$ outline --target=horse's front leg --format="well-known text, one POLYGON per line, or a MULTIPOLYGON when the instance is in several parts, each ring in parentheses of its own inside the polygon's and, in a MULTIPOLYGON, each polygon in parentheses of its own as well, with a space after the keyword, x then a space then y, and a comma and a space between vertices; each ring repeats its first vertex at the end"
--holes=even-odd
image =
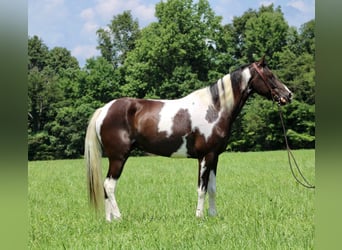
POLYGON ((204 209, 205 197, 208 190, 209 195, 209 215, 216 215, 216 206, 215 202, 216 190, 216 172, 218 157, 215 153, 211 153, 199 160, 199 164, 198 187, 198 200, 196 212, 197 217, 204 217, 204 209))

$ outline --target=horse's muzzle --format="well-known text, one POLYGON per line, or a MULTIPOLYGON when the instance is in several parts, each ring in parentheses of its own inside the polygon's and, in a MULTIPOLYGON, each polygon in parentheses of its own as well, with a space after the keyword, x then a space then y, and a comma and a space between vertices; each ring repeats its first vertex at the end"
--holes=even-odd
POLYGON ((291 102, 292 98, 292 94, 290 91, 287 96, 283 96, 279 97, 280 96, 275 96, 275 100, 277 101, 279 105, 284 105, 291 102))

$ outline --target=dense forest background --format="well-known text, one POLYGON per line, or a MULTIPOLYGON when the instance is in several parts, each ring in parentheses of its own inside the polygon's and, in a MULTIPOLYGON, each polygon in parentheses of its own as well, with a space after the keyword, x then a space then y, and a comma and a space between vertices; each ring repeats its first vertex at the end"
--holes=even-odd
MULTIPOLYGON (((66 48, 59 47, 49 48, 45 45, 43 39, 36 36, 28 37, 28 159, 33 160, 71 158, 78 158, 83 155, 84 145, 84 138, 88 120, 94 110, 112 99, 125 96, 144 98, 179 98, 197 89, 208 85, 243 64, 255 61, 265 55, 271 70, 295 93, 292 104, 282 107, 290 145, 294 148, 315 148, 315 19, 303 24, 299 29, 289 26, 280 8, 273 5, 261 7, 257 10, 249 9, 243 15, 234 17, 232 23, 221 25, 222 18, 214 13, 207 0, 200 0, 195 3, 191 0, 170 0, 156 4, 155 14, 157 21, 141 29, 137 20, 133 18, 130 11, 114 16, 109 24, 97 31, 98 45, 101 56, 88 59, 84 67, 80 68, 79 63, 66 48)), ((246 104, 235 122, 227 150, 240 151, 275 150, 285 148, 277 105, 254 94, 246 104)))

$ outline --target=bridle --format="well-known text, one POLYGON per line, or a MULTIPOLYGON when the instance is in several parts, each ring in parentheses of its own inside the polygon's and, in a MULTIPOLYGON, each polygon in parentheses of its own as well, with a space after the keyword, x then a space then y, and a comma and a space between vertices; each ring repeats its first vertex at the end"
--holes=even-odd
POLYGON ((255 62, 252 64, 253 67, 261 77, 264 81, 266 84, 267 86, 267 83, 266 78, 263 73, 258 67, 255 62))
MULTIPOLYGON (((309 183, 302 173, 289 146, 286 133, 286 130, 283 119, 282 110, 281 112, 280 98, 278 98, 278 109, 281 122, 283 130, 284 138, 288 155, 288 160, 290 167, 291 172, 296 181, 303 186, 307 188, 315 188, 315 186, 309 183), (296 167, 297 171, 301 177, 303 181, 299 180, 297 176, 295 175, 293 167, 291 163, 291 157, 296 167)), ((274 88, 270 87, 268 83, 265 76, 255 63, 253 63, 252 66, 263 80, 266 86, 269 88, 273 102, 275 101, 273 93, 274 93, 273 89, 277 87, 273 86, 274 88)))
MULTIPOLYGON (((274 90, 272 90, 278 88, 272 84, 272 85, 271 87, 268 81, 267 81, 265 76, 263 72, 259 69, 255 62, 252 65, 252 66, 256 71, 258 74, 262 79, 267 87, 270 91, 273 102, 275 102, 274 95, 275 97, 274 92, 274 90)), ((280 100, 278 97, 278 104, 280 104, 280 100)))

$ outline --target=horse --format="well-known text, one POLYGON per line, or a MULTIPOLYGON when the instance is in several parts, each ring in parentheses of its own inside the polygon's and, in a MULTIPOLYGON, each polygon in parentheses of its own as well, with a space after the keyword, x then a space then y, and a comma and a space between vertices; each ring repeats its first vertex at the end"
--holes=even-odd
POLYGON ((170 157, 184 157, 198 159, 198 177, 197 190, 198 196, 196 212, 196 217, 203 217, 206 194, 209 194, 209 217, 217 214, 215 201, 216 191, 216 174, 219 155, 226 150, 232 124, 241 110, 249 96, 256 93, 281 105, 291 102, 292 92, 269 69, 263 56, 259 61, 244 65, 224 76, 212 85, 197 90, 180 99, 170 100, 155 100, 124 97, 112 100, 94 112, 88 124, 85 140, 85 156, 89 197, 90 202, 98 212, 105 205, 105 217, 108 222, 120 219, 121 215, 115 196, 116 187, 127 159, 134 148, 138 148, 155 155, 170 157), (109 168, 104 181, 102 177, 101 160, 103 151, 109 160, 109 168))

